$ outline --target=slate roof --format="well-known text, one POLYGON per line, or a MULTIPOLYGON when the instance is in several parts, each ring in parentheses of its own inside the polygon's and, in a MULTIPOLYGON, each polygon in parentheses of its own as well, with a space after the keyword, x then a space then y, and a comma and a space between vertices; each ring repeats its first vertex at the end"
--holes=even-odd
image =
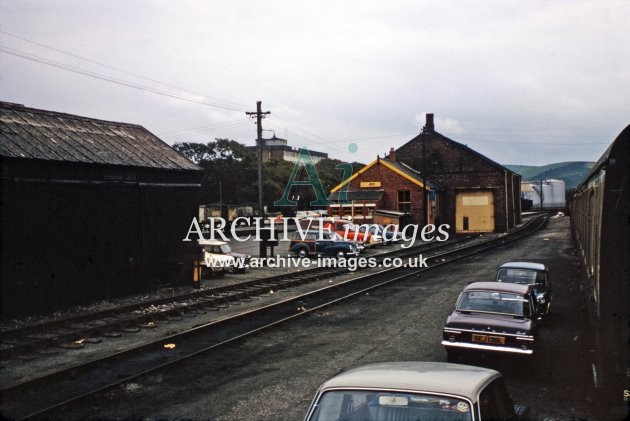
MULTIPOLYGON (((425 185, 421 173, 402 162, 392 161, 388 159, 382 159, 377 157, 377 159, 373 161, 332 189, 331 192, 334 193, 340 191, 341 187, 348 184, 375 165, 382 165, 401 176, 409 180, 423 188, 425 185)), ((431 186, 436 187, 437 185, 427 178, 426 182, 426 186, 429 190, 431 186)))
POLYGON ((423 178, 422 173, 403 162, 399 161, 391 161, 387 159, 387 163, 391 165, 397 169, 402 173, 406 174, 410 178, 414 179, 421 183, 426 180, 427 187, 432 188, 438 187, 437 182, 429 176, 430 177, 423 178))
POLYGON ((404 144, 396 150, 397 154, 399 150, 404 149, 408 145, 417 142, 421 142, 425 139, 431 140, 433 138, 440 138, 471 155, 475 156, 486 163, 490 166, 502 171, 506 170, 510 173, 513 173, 513 171, 471 148, 464 144, 449 138, 433 130, 426 132, 422 132, 415 137, 404 144))
POLYGON ((5 157, 81 163, 139 167, 186 171, 201 171, 201 168, 178 153, 167 144, 140 125, 108 121, 25 107, 21 105, 4 102, 0 102, 0 156, 5 157))

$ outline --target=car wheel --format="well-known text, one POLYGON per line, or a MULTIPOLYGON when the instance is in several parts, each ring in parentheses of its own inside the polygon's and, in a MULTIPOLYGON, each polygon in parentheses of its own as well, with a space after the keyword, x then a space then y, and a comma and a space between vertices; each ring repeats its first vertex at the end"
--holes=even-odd
POLYGON ((210 271, 214 277, 222 277, 225 275, 226 271, 223 269, 214 269, 214 268, 210 271))
POLYGON ((342 258, 345 258, 346 255, 344 251, 343 250, 339 250, 338 252, 337 250, 336 257, 340 259, 342 258))
POLYGON ((306 248, 302 247, 298 249, 297 254, 300 258, 304 258, 308 256, 308 251, 306 248))

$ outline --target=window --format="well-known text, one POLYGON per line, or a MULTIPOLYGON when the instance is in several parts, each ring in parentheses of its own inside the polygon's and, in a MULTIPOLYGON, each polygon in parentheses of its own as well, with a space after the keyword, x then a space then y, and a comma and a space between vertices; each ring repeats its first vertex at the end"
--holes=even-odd
POLYGON ((356 390, 332 390, 324 393, 316 404, 313 414, 309 417, 309 421, 334 420, 408 421, 425 420, 472 421, 472 407, 469 402, 456 397, 406 392, 402 391, 356 390))
POLYGON ((536 271, 524 269, 514 269, 510 268, 506 269, 499 269, 498 276, 498 280, 503 282, 507 282, 527 285, 532 284, 538 282, 542 283, 544 278, 544 274, 536 271))
POLYGON ((506 293, 491 291, 468 291, 461 295, 456 307, 459 311, 473 311, 497 313, 528 317, 531 315, 530 308, 530 304, 527 297, 511 293, 506 293))
POLYGON ((401 212, 410 213, 411 209, 411 204, 410 193, 412 193, 408 190, 403 190, 405 191, 398 191, 398 211, 401 212))

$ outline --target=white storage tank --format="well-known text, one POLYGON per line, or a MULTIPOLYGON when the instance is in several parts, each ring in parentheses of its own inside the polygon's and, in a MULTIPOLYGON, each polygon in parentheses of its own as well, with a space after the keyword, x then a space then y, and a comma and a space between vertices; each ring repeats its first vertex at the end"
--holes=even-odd
POLYGON ((566 204, 566 200, 565 196, 566 186, 564 180, 548 179, 550 180, 532 181, 527 181, 522 183, 522 187, 521 189, 523 198, 532 201, 533 210, 541 208, 541 199, 542 201, 542 209, 549 209, 564 208, 566 204))

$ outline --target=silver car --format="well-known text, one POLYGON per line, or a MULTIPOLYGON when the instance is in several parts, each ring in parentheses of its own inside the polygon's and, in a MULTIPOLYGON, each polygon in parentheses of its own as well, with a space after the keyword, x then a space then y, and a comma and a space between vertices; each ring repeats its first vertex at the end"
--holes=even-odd
POLYGON ((499 372, 491 369, 457 364, 430 362, 388 362, 362 366, 342 373, 325 382, 318 390, 305 418, 306 421, 330 421, 334 420, 357 421, 394 421, 435 420, 455 421, 506 420, 525 419, 527 408, 520 406, 514 406, 508 393, 502 376, 499 372))

